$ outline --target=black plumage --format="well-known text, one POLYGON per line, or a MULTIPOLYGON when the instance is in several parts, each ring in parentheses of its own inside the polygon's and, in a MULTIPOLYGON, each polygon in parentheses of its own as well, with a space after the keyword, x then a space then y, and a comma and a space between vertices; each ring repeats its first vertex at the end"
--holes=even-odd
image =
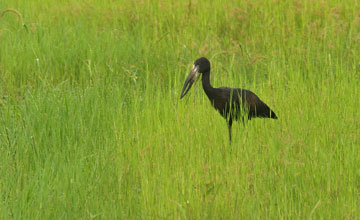
POLYGON ((196 60, 193 66, 189 75, 186 80, 182 90, 180 99, 184 97, 190 89, 192 85, 200 74, 202 74, 202 85, 205 92, 214 108, 225 118, 228 124, 229 136, 230 142, 231 144, 231 129, 233 121, 240 119, 244 121, 244 117, 247 117, 249 120, 256 117, 277 119, 276 115, 264 102, 260 100, 258 96, 252 92, 248 90, 237 88, 222 87, 218 88, 213 88, 210 82, 210 63, 208 59, 203 57, 196 60))

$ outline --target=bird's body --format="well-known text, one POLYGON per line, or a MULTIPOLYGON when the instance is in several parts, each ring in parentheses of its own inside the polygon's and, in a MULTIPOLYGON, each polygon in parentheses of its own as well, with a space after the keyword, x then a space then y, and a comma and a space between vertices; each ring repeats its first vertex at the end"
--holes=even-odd
POLYGON ((210 62, 205 58, 201 58, 195 61, 193 68, 184 85, 182 92, 181 99, 188 92, 195 78, 200 74, 202 74, 202 85, 205 92, 214 108, 225 118, 228 124, 230 143, 231 141, 231 128, 233 120, 244 120, 244 116, 249 119, 258 117, 263 118, 270 118, 277 119, 276 115, 265 103, 261 101, 257 95, 250 91, 245 89, 224 87, 214 88, 211 86, 210 79, 210 62))

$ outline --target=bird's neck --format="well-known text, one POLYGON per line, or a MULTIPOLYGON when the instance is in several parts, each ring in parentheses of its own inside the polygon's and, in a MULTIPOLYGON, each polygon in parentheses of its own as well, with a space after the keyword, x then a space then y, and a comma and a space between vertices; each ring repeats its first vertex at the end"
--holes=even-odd
POLYGON ((215 96, 210 95, 214 93, 215 87, 214 89, 210 83, 210 72, 206 72, 202 74, 202 85, 205 92, 210 100, 212 99, 210 98, 215 96))

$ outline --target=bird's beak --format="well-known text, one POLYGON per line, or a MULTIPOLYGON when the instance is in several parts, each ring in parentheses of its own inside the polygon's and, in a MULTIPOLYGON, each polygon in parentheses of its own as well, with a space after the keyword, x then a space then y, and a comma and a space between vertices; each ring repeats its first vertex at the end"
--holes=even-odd
POLYGON ((185 82, 182 90, 180 99, 184 97, 187 94, 190 89, 192 85, 195 81, 199 75, 199 71, 198 73, 199 67, 194 65, 191 70, 185 82))

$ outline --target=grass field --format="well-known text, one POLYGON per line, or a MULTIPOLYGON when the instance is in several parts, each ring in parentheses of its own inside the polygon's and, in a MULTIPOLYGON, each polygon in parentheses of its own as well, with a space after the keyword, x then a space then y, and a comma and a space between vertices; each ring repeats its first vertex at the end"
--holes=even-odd
POLYGON ((0 219, 360 219, 360 2, 335 0, 192 1, 162 1, 150 0, 128 1, 49 1, 2 0, 0 8, 3 12, 0 22, 0 219), (257 119, 250 121, 246 128, 240 122, 233 125, 233 144, 229 146, 226 122, 211 106, 199 82, 195 85, 184 99, 179 99, 182 86, 194 60, 205 55, 212 63, 211 81, 214 87, 226 86, 246 88, 254 92, 276 112, 280 120, 257 119))

